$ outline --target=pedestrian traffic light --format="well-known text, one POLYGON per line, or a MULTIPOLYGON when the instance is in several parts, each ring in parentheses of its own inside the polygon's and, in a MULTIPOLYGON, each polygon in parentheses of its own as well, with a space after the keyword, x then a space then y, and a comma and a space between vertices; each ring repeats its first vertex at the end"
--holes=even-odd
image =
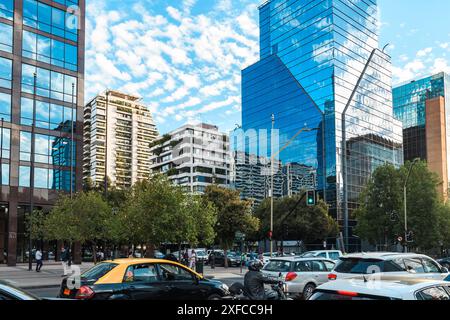
POLYGON ((308 191, 307 194, 307 206, 315 206, 316 204, 316 195, 315 191, 308 191))

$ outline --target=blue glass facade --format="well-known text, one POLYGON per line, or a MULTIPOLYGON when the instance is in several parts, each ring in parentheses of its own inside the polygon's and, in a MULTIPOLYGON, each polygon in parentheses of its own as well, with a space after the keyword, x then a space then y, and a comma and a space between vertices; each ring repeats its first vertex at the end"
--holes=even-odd
MULTIPOLYGON (((272 124, 271 116, 275 115, 275 128, 279 133, 279 148, 289 144, 276 158, 279 163, 277 175, 281 181, 282 191, 273 190, 275 195, 288 195, 313 186, 331 206, 332 212, 340 222, 343 218, 344 207, 347 203, 350 212, 357 207, 359 196, 371 173, 380 165, 387 163, 402 164, 402 124, 393 118, 390 57, 378 49, 377 20, 377 3, 370 0, 271 0, 260 7, 260 61, 242 71, 242 130, 248 135, 244 143, 234 144, 240 151, 251 154, 251 145, 265 143, 255 136, 247 133, 252 130, 271 130, 272 124), (312 130, 298 134, 299 130, 306 127, 312 130)), ((253 194, 249 196, 245 193, 247 175, 241 178, 239 170, 250 171, 237 163, 236 186, 243 191, 243 197, 261 200, 267 195, 253 194)), ((272 154, 269 147, 266 152, 258 151, 258 159, 267 159, 272 154)), ((252 190, 267 190, 267 179, 253 179, 261 182, 261 186, 252 190)))
MULTIPOLYGON (((404 137, 404 153, 405 161, 410 161, 416 158, 427 160, 426 117, 426 111, 427 101, 439 97, 445 97, 446 124, 447 142, 450 138, 450 103, 450 75, 443 73, 438 74, 395 87, 393 91, 394 111, 395 117, 403 123, 404 137)), ((450 144, 447 144, 447 155, 450 155, 450 144)), ((450 156, 448 156, 447 163, 450 163, 450 156)))

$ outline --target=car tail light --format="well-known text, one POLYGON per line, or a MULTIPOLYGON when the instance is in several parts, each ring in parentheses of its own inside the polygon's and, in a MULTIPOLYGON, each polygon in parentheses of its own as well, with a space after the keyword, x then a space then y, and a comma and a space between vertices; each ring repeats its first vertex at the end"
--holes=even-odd
POLYGON ((94 295, 95 293, 90 287, 86 286, 82 286, 77 292, 75 298, 79 300, 86 300, 91 299, 94 295))
POLYGON ((359 295, 359 294, 355 292, 345 291, 337 291, 338 294, 343 296, 356 297, 359 295))
POLYGON ((335 274, 329 274, 328 276, 328 280, 333 281, 331 280, 336 280, 337 279, 337 275, 335 274))
POLYGON ((288 282, 288 281, 292 281, 297 278, 298 274, 297 276, 297 273, 293 272, 289 272, 286 276, 285 281, 288 282))

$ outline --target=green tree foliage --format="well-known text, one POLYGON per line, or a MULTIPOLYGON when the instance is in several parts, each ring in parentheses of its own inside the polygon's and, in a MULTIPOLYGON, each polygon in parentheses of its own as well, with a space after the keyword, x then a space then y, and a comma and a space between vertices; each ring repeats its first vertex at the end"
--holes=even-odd
POLYGON ((25 226, 27 234, 28 235, 30 235, 32 240, 41 240, 45 238, 45 229, 44 231, 45 216, 44 212, 39 210, 35 210, 33 214, 27 213, 25 216, 25 226))
MULTIPOLYGON (((240 199, 240 195, 238 191, 222 188, 216 185, 211 185, 206 188, 204 198, 214 204, 217 209, 217 222, 215 228, 217 235, 217 243, 220 243, 226 252, 233 244, 237 231, 246 234, 250 234, 259 229, 260 223, 259 219, 253 216, 251 209, 251 203, 240 199)), ((225 262, 227 268, 227 259, 225 262)))
MULTIPOLYGON (((398 235, 404 237, 404 211, 403 188, 410 166, 409 162, 399 169, 388 165, 380 167, 376 170, 361 197, 361 207, 355 212, 358 223, 356 231, 358 235, 374 244, 393 244, 398 235)), ((446 225, 449 215, 449 208, 443 204, 441 197, 438 193, 437 188, 440 182, 437 176, 429 170, 425 162, 419 162, 413 166, 407 186, 407 205, 408 229, 414 233, 413 241, 410 246, 422 250, 429 250, 437 247, 447 238, 446 225)))
MULTIPOLYGON (((274 202, 274 232, 273 236, 275 240, 300 239, 307 243, 319 243, 329 237, 335 237, 338 233, 338 226, 334 219, 329 215, 327 206, 323 201, 319 201, 316 206, 310 207, 306 205, 306 200, 298 202, 302 195, 294 195, 296 196, 277 199, 274 202), (293 210, 294 210, 288 218, 287 215, 293 210)), ((255 236, 257 240, 267 239, 270 229, 271 203, 270 199, 266 199, 255 211, 255 216, 261 220, 262 225, 255 236)))

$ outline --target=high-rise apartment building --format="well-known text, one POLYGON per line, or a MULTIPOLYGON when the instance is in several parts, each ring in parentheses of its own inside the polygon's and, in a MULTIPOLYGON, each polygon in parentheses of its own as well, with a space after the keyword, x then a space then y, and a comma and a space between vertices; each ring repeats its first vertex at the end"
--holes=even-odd
POLYGON ((438 174, 442 182, 439 187, 439 191, 445 200, 448 198, 448 194, 450 174, 450 144, 447 142, 450 141, 450 75, 444 73, 440 73, 435 75, 397 86, 393 90, 394 112, 397 119, 401 120, 403 124, 404 154, 405 161, 412 161, 417 158, 427 161, 430 169, 434 172, 438 174))
POLYGON ((80 190, 82 186, 82 133, 84 89, 85 7, 85 0, 0 0, 0 150, 1 171, 0 216, 0 263, 11 265, 25 261, 28 248, 28 236, 25 229, 24 215, 34 209, 50 210, 60 192, 70 193, 80 190))
POLYGON ((226 134, 219 132, 219 128, 213 125, 205 124, 192 125, 188 124, 169 133, 161 137, 152 144, 151 151, 153 155, 151 167, 152 173, 157 174, 161 173, 166 174, 173 183, 184 187, 188 192, 197 193, 203 193, 208 185, 215 184, 225 187, 229 186, 230 165, 229 142, 229 138, 226 134))
MULTIPOLYGON (((242 129, 247 139, 236 143, 232 137, 231 144, 240 146, 249 154, 258 145, 267 144, 269 148, 258 148, 258 158, 271 157, 271 144, 258 138, 259 134, 265 131, 270 142, 272 125, 278 130, 280 153, 276 158, 282 168, 292 168, 281 171, 284 180, 283 195, 313 188, 330 206, 331 212, 341 225, 347 241, 358 243, 352 236, 351 227, 354 223, 351 212, 358 206, 359 196, 371 174, 378 166, 388 163, 398 165, 402 164, 402 124, 393 117, 390 57, 379 48, 378 38, 377 3, 373 0, 301 0, 297 1, 271 0, 260 6, 260 61, 242 71, 242 129), (289 182, 289 172, 300 174, 303 178, 289 182)), ((237 181, 243 185, 249 181, 237 181)), ((359 249, 356 244, 351 250, 359 249)), ((236 179, 241 179, 238 171, 236 179)))
POLYGON ((142 102, 140 97, 116 91, 109 90, 97 96, 86 105, 84 111, 84 164, 83 171, 84 179, 90 179, 94 185, 103 185, 105 181, 105 167, 107 178, 107 184, 120 188, 130 188, 138 181, 148 178, 150 174, 151 158, 150 145, 158 135, 157 129, 150 111, 142 102))

